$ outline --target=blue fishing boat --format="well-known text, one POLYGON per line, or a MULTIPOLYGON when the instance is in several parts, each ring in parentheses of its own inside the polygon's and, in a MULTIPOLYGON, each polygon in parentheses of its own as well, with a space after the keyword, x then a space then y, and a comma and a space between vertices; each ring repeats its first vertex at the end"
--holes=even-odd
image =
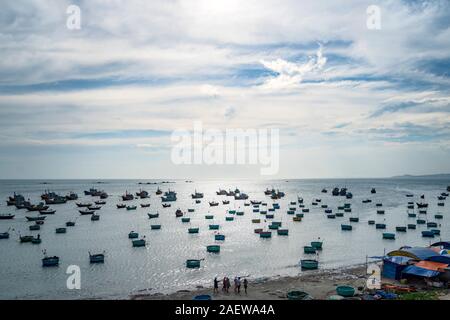
POLYGON ((441 231, 438 229, 431 229, 430 231, 435 235, 440 235, 441 231))
POLYGON ((272 214, 268 214, 267 216, 266 214, 266 219, 274 219, 274 215, 272 214))
POLYGON ((351 231, 352 229, 352 225, 341 224, 341 230, 346 231, 351 231))
POLYGON ((207 252, 214 253, 219 253, 220 251, 220 245, 209 245, 206 247, 207 251, 207 252))
POLYGON ((386 229, 386 224, 379 223, 377 224, 376 225, 376 229, 386 229))
POLYGON ((91 254, 89 251, 89 259, 91 264, 98 263, 104 263, 105 258, 105 254, 104 253, 96 254, 91 254))
POLYGON ((42 266, 45 267, 49 267, 58 266, 59 264, 59 257, 55 256, 51 257, 47 257, 47 256, 42 259, 42 266))
POLYGON ((421 219, 417 219, 416 222, 418 224, 425 224, 426 222, 426 220, 421 219))
POLYGON ((427 222, 427 224, 426 224, 428 228, 433 228, 437 227, 437 223, 435 222, 427 222))
POLYGON ((209 295, 198 295, 194 297, 193 300, 212 300, 212 297, 209 295))
POLYGON ((430 238, 434 238, 435 234, 431 231, 422 231, 422 237, 430 238))
POLYGON ((225 235, 221 234, 215 234, 215 240, 220 241, 224 241, 225 239, 225 235))

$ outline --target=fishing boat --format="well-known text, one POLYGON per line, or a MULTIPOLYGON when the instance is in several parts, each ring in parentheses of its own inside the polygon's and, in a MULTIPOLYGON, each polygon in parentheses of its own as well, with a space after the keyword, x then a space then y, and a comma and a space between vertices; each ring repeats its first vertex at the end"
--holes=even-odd
POLYGON ((50 208, 49 207, 49 206, 44 205, 44 202, 43 204, 42 202, 37 205, 31 205, 26 207, 27 210, 31 212, 38 211, 44 211, 50 208))
POLYGON ((385 210, 377 210, 377 212, 376 213, 381 215, 384 214, 385 214, 385 210))
POLYGON ((319 262, 317 260, 309 259, 304 259, 300 260, 300 265, 302 269, 309 270, 313 270, 318 269, 319 262))
POLYGON ((146 204, 141 204, 139 205, 143 208, 147 208, 150 207, 150 203, 146 204))
POLYGON ((304 213, 308 213, 310 210, 307 208, 303 208, 302 211, 304 213))
POLYGON ((46 218, 46 216, 38 216, 36 217, 26 216, 26 219, 29 221, 34 221, 45 220, 46 218))
POLYGON ((148 192, 144 190, 140 190, 139 192, 136 192, 136 196, 142 199, 144 199, 149 198, 149 194, 148 192))
POLYGON ((386 229, 386 224, 381 223, 377 223, 379 224, 376 224, 376 229, 386 229))
POLYGON ((322 203, 321 208, 325 209, 329 207, 328 206, 327 204, 323 204, 322 203))
POLYGON ((410 198, 414 196, 413 194, 405 194, 407 195, 405 196, 410 198))
POLYGON ((370 203, 373 201, 370 199, 366 199, 361 201, 363 202, 361 203, 370 203))
POLYGON ((93 215, 94 213, 94 211, 92 210, 79 210, 79 213, 82 215, 93 215))
POLYGON ((69 221, 67 222, 66 223, 66 227, 74 227, 75 226, 75 222, 73 221, 69 221))
POLYGON ((289 291, 286 296, 288 299, 289 300, 311 300, 314 298, 311 296, 306 292, 301 291, 297 290, 291 290, 293 291, 289 291))
POLYGON ((416 229, 416 224, 408 224, 407 227, 409 229, 416 229))
POLYGON ((418 224, 424 224, 427 222, 425 220, 421 219, 417 219, 416 222, 418 224))
POLYGON ((92 220, 90 221, 99 221, 100 219, 100 215, 96 214, 92 214, 90 219, 92 220))
POLYGON ((231 202, 228 200, 224 200, 222 201, 223 205, 227 205, 231 202))
POLYGON ((184 217, 180 220, 184 223, 186 223, 190 222, 190 218, 188 217, 184 217))
POLYGON ((266 219, 273 219, 274 217, 274 215, 272 214, 267 214, 266 217, 266 219))
POLYGON ((323 242, 319 241, 313 241, 310 243, 312 247, 316 248, 317 250, 321 250, 323 245, 323 242))
POLYGON ((122 201, 129 201, 134 200, 134 198, 133 194, 131 194, 127 192, 123 195, 122 196, 122 201))
POLYGON ((197 204, 200 204, 201 202, 201 200, 197 200, 199 199, 195 200, 196 205, 197 204))
POLYGON ((383 233, 382 238, 385 239, 391 240, 395 240, 395 234, 393 233, 383 233))
POLYGON ((24 243, 31 242, 34 237, 30 235, 26 236, 19 236, 19 239, 21 243, 24 243))
POLYGON ((440 202, 436 205, 438 206, 442 206, 440 207, 445 206, 445 203, 444 202, 440 202))
POLYGON ((40 235, 36 236, 38 237, 33 237, 33 239, 31 241, 32 244, 41 244, 42 240, 40 237, 40 235))
POLYGON ((116 207, 117 205, 117 209, 122 209, 126 208, 126 204, 117 204, 116 207))
POLYGON ((150 219, 158 218, 159 217, 159 213, 154 214, 148 213, 149 220, 150 219))
POLYGON ((165 195, 161 197, 162 202, 173 202, 177 200, 177 193, 169 190, 163 194, 165 195))
POLYGON ((104 263, 105 258, 105 254, 104 253, 96 254, 91 254, 89 251, 89 260, 91 264, 98 263, 104 263))
POLYGON ((34 225, 29 226, 29 230, 31 231, 35 231, 40 230, 40 225, 36 224, 34 225))
POLYGON ((207 252, 214 253, 219 253, 220 251, 220 245, 209 245, 206 247, 207 251, 207 252))
POLYGON ((274 223, 271 224, 267 227, 272 230, 276 230, 279 229, 280 225, 276 224, 272 224, 274 223))
POLYGON ((162 204, 163 208, 166 208, 171 207, 171 204, 168 204, 164 203, 162 204))
POLYGON ((200 199, 204 197, 204 194, 202 193, 200 193, 195 190, 195 193, 193 194, 191 194, 192 199, 200 199))
POLYGON ((181 209, 177 209, 175 213, 175 215, 178 219, 178 217, 182 217, 183 215, 183 211, 182 213, 181 209))
POLYGON ((376 207, 381 207, 384 205, 381 203, 376 203, 376 207))
POLYGON ((344 213, 342 212, 339 212, 335 213, 335 216, 338 217, 343 217, 344 215, 344 213))
POLYGON ((348 199, 352 199, 353 198, 353 194, 350 192, 349 191, 346 195, 347 200, 348 199))
POLYGON ((325 189, 325 188, 320 191, 323 193, 327 193, 328 192, 327 189, 325 189))
POLYGON ((192 208, 188 208, 188 212, 192 213, 193 212, 196 210, 192 208))
POLYGON ((435 219, 443 219, 443 215, 441 214, 437 214, 433 217, 435 217, 435 219))
POLYGON ((16 216, 12 214, 0 214, 0 220, 7 220, 12 219, 16 216))
POLYGON ((437 223, 435 222, 427 222, 427 224, 426 224, 428 228, 432 228, 437 227, 437 223))
POLYGON ((186 260, 186 267, 189 268, 200 268, 200 266, 201 260, 197 259, 190 259, 186 260))
POLYGON ((336 217, 336 215, 334 214, 328 214, 327 217, 329 219, 335 219, 336 217))
POLYGON ((295 210, 288 210, 287 213, 288 215, 292 215, 295 214, 295 210))
POLYGON ((71 201, 77 200, 78 199, 78 195, 76 193, 72 192, 70 192, 70 193, 66 195, 66 200, 71 201))
POLYGON ((349 220, 351 222, 359 222, 359 218, 357 217, 350 217, 349 220))
POLYGON ((77 207, 91 207, 92 205, 92 203, 76 203, 77 207))
POLYGON ((128 234, 128 238, 131 239, 135 239, 139 237, 139 234, 136 232, 132 231, 128 234))
POLYGON ((275 192, 275 189, 272 188, 272 189, 265 188, 267 189, 264 191, 265 196, 266 195, 270 195, 275 192))
POLYGON ((254 228, 254 233, 258 234, 264 231, 263 230, 262 228, 256 228, 255 230, 254 228))
POLYGON ((419 214, 427 214, 427 210, 419 210, 419 214))
POLYGON ((317 249, 311 246, 304 246, 304 253, 307 254, 315 254, 317 251, 317 249))
POLYGON ((49 267, 58 266, 59 264, 59 257, 56 256, 50 257, 45 256, 42 260, 42 266, 45 267, 49 267))
POLYGON ((7 203, 8 206, 10 206, 23 202, 25 202, 25 198, 22 195, 14 193, 14 195, 13 196, 8 198, 7 203))
POLYGON ((209 202, 209 204, 211 207, 216 206, 220 205, 219 204, 218 202, 211 201, 213 202, 209 202))
POLYGON ((218 189, 220 190, 215 192, 217 193, 215 194, 220 195, 227 195, 227 191, 222 189, 218 189))
POLYGON ((152 225, 151 226, 151 230, 160 230, 161 229, 161 225, 159 224, 154 224, 152 225))
POLYGON ((375 223, 375 221, 373 220, 369 220, 368 223, 370 225, 374 225, 375 223))
POLYGON ((212 215, 205 215, 205 219, 208 219, 209 220, 214 218, 214 216, 212 215))
POLYGON ((289 230, 287 229, 278 229, 277 232, 278 235, 283 236, 287 236, 289 232, 289 230))
POLYGON ((188 231, 188 233, 192 234, 196 234, 199 233, 199 228, 189 228, 188 231))
POLYGON ((431 231, 422 231, 422 237, 429 238, 434 238, 435 234, 431 231))
POLYGON ((0 239, 9 239, 10 235, 9 232, 2 232, 4 233, 0 233, 0 239))
POLYGON ((252 219, 252 223, 259 223, 262 221, 259 219, 252 219))
POLYGON ((438 229, 432 229, 429 231, 433 232, 434 235, 440 235, 440 230, 438 229))
POLYGON ((228 216, 224 218, 226 219, 224 220, 229 221, 234 221, 234 217, 232 216, 228 216))
POLYGON ((66 233, 66 231, 67 231, 65 227, 59 227, 61 228, 56 228, 55 233, 60 234, 66 233))
POLYGON ((372 188, 371 191, 372 194, 375 194, 376 193, 376 189, 374 188, 372 188))
POLYGON ((337 286, 336 289, 337 294, 343 297, 352 297, 354 296, 356 291, 353 287, 345 285, 339 285, 341 286, 337 286))
POLYGON ((56 210, 41 210, 43 211, 39 211, 41 215, 52 215, 56 213, 56 210))
POLYGON ((135 247, 144 247, 146 244, 145 236, 144 238, 135 240, 132 240, 132 246, 135 247))
POLYGON ((408 213, 408 217, 412 218, 416 218, 417 216, 417 214, 413 213, 408 213))
POLYGON ((347 192, 347 188, 341 188, 339 192, 339 195, 342 196, 346 196, 347 192))
POLYGON ((341 230, 347 231, 351 231, 352 229, 352 225, 342 224, 341 225, 341 230))
POLYGON ((52 199, 47 199, 45 200, 45 204, 49 205, 64 204, 68 201, 67 200, 66 198, 61 196, 58 196, 52 199))
POLYGON ((407 231, 407 227, 405 226, 396 226, 396 231, 399 232, 405 232, 407 231))
POLYGON ((220 241, 224 241, 225 239, 225 235, 221 234, 215 234, 215 240, 220 241))
POLYGON ((131 211, 132 210, 136 210, 137 208, 137 206, 135 205, 131 205, 133 206, 128 206, 127 205, 126 210, 131 211))
POLYGON ((236 211, 236 215, 239 216, 243 216, 244 215, 244 211, 236 211))
POLYGON ((255 229, 255 233, 259 233, 261 239, 262 238, 271 238, 272 234, 271 231, 263 231, 261 230, 260 232, 256 232, 256 231, 255 229))
POLYGON ((416 203, 417 207, 420 208, 428 208, 428 203, 416 203))
POLYGON ((340 192, 339 193, 339 188, 335 187, 332 191, 332 195, 334 196, 338 196, 340 192))
POLYGON ((218 230, 220 227, 220 225, 216 224, 210 224, 209 227, 210 230, 218 230))

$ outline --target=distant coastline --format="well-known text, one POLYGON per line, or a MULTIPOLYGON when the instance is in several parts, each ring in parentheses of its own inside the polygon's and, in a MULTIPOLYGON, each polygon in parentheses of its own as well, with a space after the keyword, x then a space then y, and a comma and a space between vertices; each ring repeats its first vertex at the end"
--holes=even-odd
POLYGON ((392 179, 424 179, 443 180, 450 180, 450 174, 448 173, 444 174, 440 174, 422 175, 408 175, 394 176, 390 178, 392 179))

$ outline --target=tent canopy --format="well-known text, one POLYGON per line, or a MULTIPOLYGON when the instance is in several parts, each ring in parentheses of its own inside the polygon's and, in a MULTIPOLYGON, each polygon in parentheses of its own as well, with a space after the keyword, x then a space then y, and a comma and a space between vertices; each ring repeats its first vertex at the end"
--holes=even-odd
POLYGON ((408 257, 415 260, 426 260, 433 256, 440 255, 437 253, 433 250, 429 248, 419 247, 413 247, 411 248, 407 247, 401 249, 392 251, 387 254, 389 256, 401 256, 408 257))
POLYGON ((415 265, 411 265, 407 267, 402 271, 402 274, 412 275, 422 277, 431 278, 440 275, 440 272, 426 269, 424 268, 419 267, 415 265))
POLYGON ((432 244, 431 247, 443 247, 445 249, 450 249, 450 242, 448 241, 440 241, 442 242, 437 242, 432 244))
POLYGON ((448 267, 448 264, 436 262, 428 261, 421 261, 417 263, 416 262, 415 266, 429 270, 435 271, 439 271, 448 267))

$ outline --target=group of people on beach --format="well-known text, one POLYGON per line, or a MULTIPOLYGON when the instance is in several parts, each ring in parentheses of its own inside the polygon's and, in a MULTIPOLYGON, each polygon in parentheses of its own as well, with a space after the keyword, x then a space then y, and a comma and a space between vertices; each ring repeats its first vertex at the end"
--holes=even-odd
MULTIPOLYGON (((241 290, 241 285, 243 285, 245 294, 247 294, 248 282, 249 281, 245 278, 241 281, 241 277, 236 276, 234 279, 234 293, 236 294, 240 294, 241 290)), ((229 290, 231 286, 230 280, 229 278, 225 276, 222 281, 222 292, 227 293, 229 293, 229 290)), ((214 293, 219 293, 219 281, 216 276, 214 279, 214 293)))

